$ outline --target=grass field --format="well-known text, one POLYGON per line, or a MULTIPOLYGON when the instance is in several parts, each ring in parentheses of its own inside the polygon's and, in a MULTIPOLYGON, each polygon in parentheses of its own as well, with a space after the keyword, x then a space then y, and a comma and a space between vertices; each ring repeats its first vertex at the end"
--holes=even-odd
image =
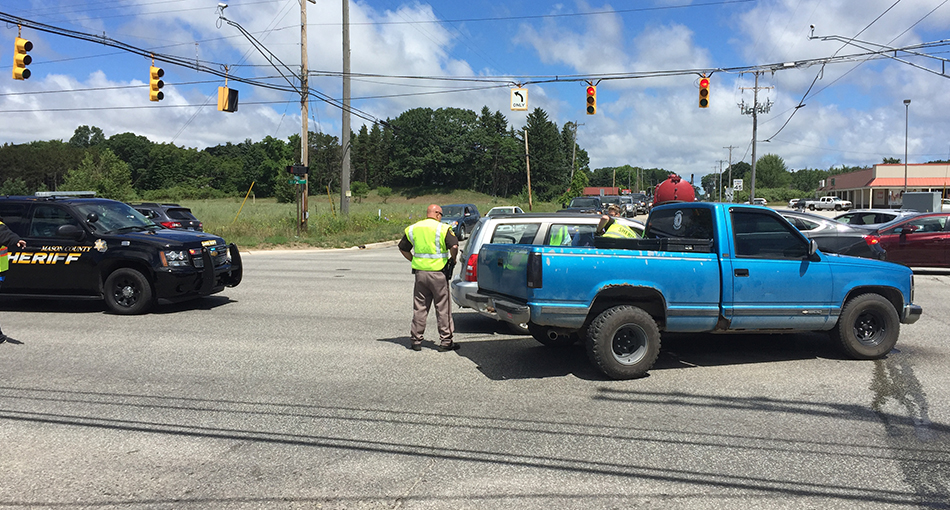
MULTIPOLYGON (((221 236, 228 242, 235 242, 239 247, 260 249, 321 247, 330 248, 343 248, 399 239, 407 225, 423 219, 428 204, 474 203, 483 216, 491 207, 503 205, 516 205, 528 212, 528 205, 513 199, 505 199, 468 191, 456 191, 451 193, 405 194, 395 193, 384 201, 374 191, 360 202, 351 198, 348 217, 340 215, 338 193, 329 198, 325 196, 310 196, 309 201, 309 219, 306 231, 297 235, 295 205, 291 203, 280 204, 274 199, 248 199, 242 206, 243 198, 180 201, 182 205, 191 208, 196 217, 203 222, 205 231, 221 236)), ((534 202, 533 212, 555 211, 560 205, 534 202)))

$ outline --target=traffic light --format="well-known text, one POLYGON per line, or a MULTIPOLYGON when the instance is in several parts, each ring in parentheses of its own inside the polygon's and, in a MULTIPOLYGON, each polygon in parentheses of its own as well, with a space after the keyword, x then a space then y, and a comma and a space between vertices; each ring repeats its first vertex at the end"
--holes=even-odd
POLYGON ((594 115, 596 112, 596 87, 592 85, 587 86, 586 101, 586 111, 588 115, 594 115))
POLYGON ((32 62, 32 57, 26 53, 33 49, 33 43, 20 37, 15 37, 15 52, 13 69, 12 74, 14 80, 23 80, 28 79, 31 75, 31 71, 25 67, 32 62))
POLYGON ((238 108, 238 90, 225 87, 218 87, 218 110, 226 112, 235 112, 238 108))
POLYGON ((699 86, 699 108, 708 108, 709 104, 709 79, 704 76, 700 79, 699 86))
POLYGON ((309 166, 295 165, 290 166, 286 166, 285 168, 288 173, 294 176, 303 176, 308 174, 309 170, 309 166))
POLYGON ((156 102, 160 101, 165 97, 161 90, 164 86, 164 82, 160 79, 164 76, 164 70, 153 65, 150 68, 150 101, 156 102))

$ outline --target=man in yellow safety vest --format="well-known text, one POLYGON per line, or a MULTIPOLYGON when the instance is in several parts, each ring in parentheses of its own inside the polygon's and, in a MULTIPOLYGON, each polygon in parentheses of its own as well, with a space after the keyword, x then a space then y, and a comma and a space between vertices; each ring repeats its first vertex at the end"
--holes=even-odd
POLYGON ((635 238, 639 237, 636 232, 628 227, 617 222, 614 218, 620 216, 620 207, 615 204, 611 204, 608 208, 607 215, 602 216, 597 228, 596 233, 605 237, 620 238, 635 238))
MULTIPOLYGON (((9 268, 8 246, 14 245, 18 248, 22 249, 26 246, 26 242, 22 239, 0 220, 0 283, 3 280, 2 273, 9 268)), ((9 341, 11 343, 22 343, 4 335, 0 330, 0 344, 9 341)))
POLYGON ((407 227, 398 247, 403 256, 412 263, 412 271, 415 277, 413 296, 413 315, 410 332, 411 348, 420 352, 429 310, 434 301, 440 340, 438 351, 443 352, 458 350, 458 344, 453 341, 454 323, 451 313, 451 305, 447 275, 442 271, 448 265, 454 265, 458 254, 458 239, 449 226, 441 222, 442 208, 434 203, 428 206, 425 219, 407 227))

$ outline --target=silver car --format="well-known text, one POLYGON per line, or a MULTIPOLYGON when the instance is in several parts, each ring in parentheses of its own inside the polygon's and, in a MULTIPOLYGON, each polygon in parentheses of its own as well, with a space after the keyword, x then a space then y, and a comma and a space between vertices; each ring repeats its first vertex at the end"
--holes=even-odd
MULTIPOLYGON (((593 246, 594 232, 601 216, 597 215, 577 213, 530 213, 526 214, 510 214, 487 216, 477 222, 460 256, 459 274, 453 276, 450 286, 453 299, 459 307, 474 309, 483 315, 497 319, 497 315, 483 304, 472 301, 469 296, 478 290, 477 273, 478 253, 482 245, 488 243, 575 246, 593 246)), ((642 235, 645 226, 639 221, 616 217, 616 220, 642 235)), ((512 327, 517 333, 528 334, 527 325, 523 325, 512 327)))
POLYGON ((883 224, 908 215, 918 214, 917 211, 897 209, 855 209, 836 216, 833 218, 840 222, 852 225, 858 226, 875 228, 883 224))

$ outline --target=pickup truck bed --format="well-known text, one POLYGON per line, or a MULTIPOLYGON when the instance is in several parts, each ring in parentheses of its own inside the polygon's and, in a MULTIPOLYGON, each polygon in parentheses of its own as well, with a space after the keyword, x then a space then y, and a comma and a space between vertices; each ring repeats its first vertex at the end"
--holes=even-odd
POLYGON ((913 273, 907 268, 891 263, 823 253, 780 215, 767 208, 727 204, 685 203, 656 207, 648 218, 645 239, 613 241, 598 239, 594 248, 484 244, 478 257, 479 290, 474 297, 491 305, 503 321, 527 324, 533 336, 545 345, 558 346, 584 340, 591 361, 610 378, 630 378, 644 375, 656 359, 660 345, 660 332, 770 332, 829 331, 852 357, 864 359, 882 358, 893 348, 899 333, 899 324, 916 322, 922 310, 911 302, 913 273))

